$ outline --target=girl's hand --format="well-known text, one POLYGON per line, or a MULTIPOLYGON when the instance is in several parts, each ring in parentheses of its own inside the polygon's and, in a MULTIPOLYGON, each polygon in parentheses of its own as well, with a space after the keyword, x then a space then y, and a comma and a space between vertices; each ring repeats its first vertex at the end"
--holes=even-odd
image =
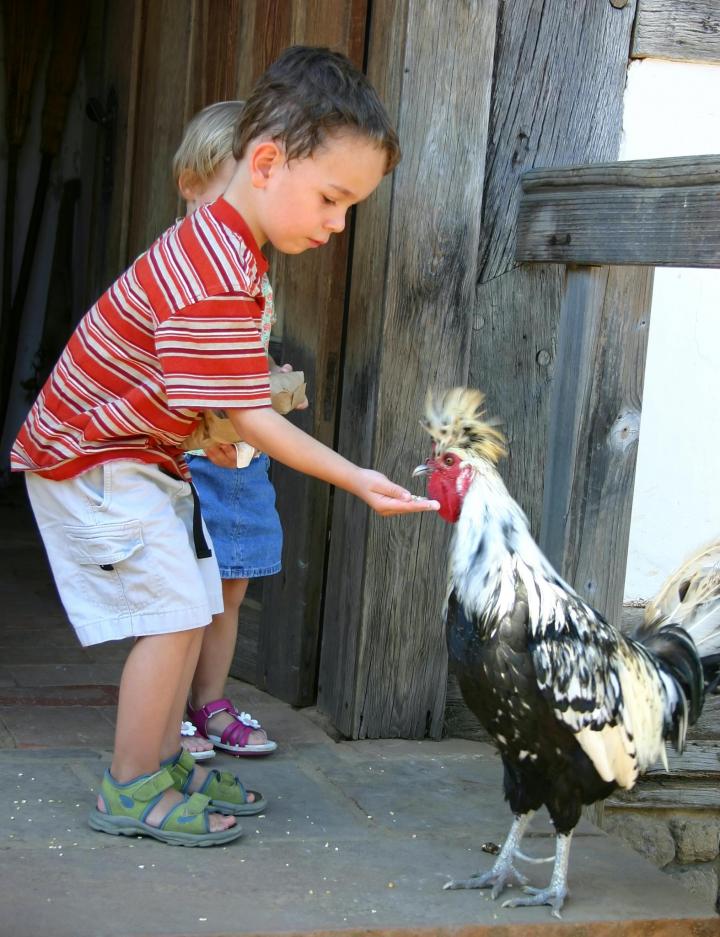
POLYGON ((219 467, 226 468, 237 468, 237 452, 234 445, 230 444, 219 444, 215 446, 209 447, 204 450, 207 457, 211 462, 219 467))
POLYGON ((415 496, 401 486, 391 481, 381 473, 368 469, 358 469, 358 484, 353 486, 353 492, 364 501, 375 511, 382 516, 389 516, 427 511, 437 511, 440 507, 439 502, 415 496))
MULTIPOLYGON (((271 373, 279 373, 277 372, 289 373, 294 370, 292 364, 286 363, 281 366, 277 365, 272 358, 270 360, 269 369, 271 373)), ((309 403, 306 397, 292 409, 297 410, 304 410, 309 407, 309 403)))

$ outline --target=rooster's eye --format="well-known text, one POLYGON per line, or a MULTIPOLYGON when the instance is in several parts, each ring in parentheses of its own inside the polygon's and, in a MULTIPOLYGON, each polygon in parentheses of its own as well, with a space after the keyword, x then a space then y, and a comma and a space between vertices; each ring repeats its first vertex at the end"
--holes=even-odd
POLYGON ((446 455, 443 460, 446 466, 451 467, 454 463, 454 457, 451 455, 446 455))

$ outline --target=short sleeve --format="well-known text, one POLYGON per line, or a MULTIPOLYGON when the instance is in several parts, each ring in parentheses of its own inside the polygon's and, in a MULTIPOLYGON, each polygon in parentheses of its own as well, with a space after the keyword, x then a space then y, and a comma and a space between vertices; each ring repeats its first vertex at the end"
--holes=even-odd
POLYGON ((156 349, 163 373, 168 402, 173 409, 242 408, 271 407, 268 361, 261 334, 262 297, 257 300, 245 293, 221 295, 196 302, 175 312, 158 326, 155 333, 156 349))

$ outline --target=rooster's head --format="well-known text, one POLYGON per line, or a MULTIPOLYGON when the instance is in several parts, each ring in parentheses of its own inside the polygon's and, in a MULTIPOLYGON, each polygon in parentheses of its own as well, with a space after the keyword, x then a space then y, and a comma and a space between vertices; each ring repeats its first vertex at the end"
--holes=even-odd
POLYGON ((440 516, 451 524, 457 521, 467 489, 475 473, 485 465, 495 466, 500 459, 507 454, 505 439, 494 421, 488 421, 483 407, 484 394, 477 389, 453 388, 436 397, 430 392, 427 397, 425 414, 420 423, 433 438, 432 456, 414 470, 413 475, 428 475, 428 496, 441 502, 440 516))

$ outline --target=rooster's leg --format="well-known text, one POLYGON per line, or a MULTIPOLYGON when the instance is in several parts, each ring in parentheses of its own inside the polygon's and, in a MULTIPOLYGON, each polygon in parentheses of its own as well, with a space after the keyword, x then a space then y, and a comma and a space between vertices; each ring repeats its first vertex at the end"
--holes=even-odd
POLYGON ((480 889, 492 887, 491 895, 494 900, 504 889, 508 884, 518 884, 523 885, 527 882, 527 878, 517 871, 513 865, 513 860, 517 854, 518 848, 526 828, 533 814, 533 810, 515 818, 500 852, 492 868, 484 873, 477 873, 466 880, 452 880, 443 885, 444 889, 480 889))
POLYGON ((551 905, 553 915, 560 918, 560 911, 568 893, 567 882, 567 873, 572 832, 566 835, 558 834, 556 838, 556 856, 551 880, 548 887, 544 889, 537 889, 526 885, 523 889, 528 896, 509 899, 503 902, 503 907, 513 907, 543 905, 551 905))

